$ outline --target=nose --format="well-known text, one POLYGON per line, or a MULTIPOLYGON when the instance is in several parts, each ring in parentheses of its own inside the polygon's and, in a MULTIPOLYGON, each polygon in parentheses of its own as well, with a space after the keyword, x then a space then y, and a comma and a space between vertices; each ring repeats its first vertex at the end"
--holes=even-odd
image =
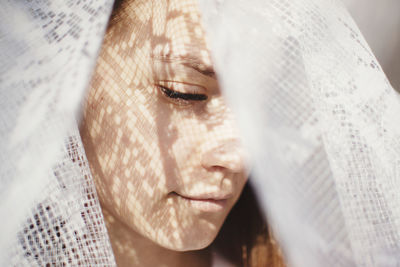
POLYGON ((213 170, 222 169, 222 171, 230 173, 240 173, 245 171, 245 151, 240 139, 236 121, 232 112, 221 95, 214 97, 207 105, 207 118, 208 130, 206 135, 204 135, 201 152, 201 163, 204 168, 208 170, 213 170))
POLYGON ((209 170, 216 169, 220 168, 228 172, 235 173, 239 173, 244 172, 245 168, 244 150, 238 139, 231 139, 229 140, 221 140, 214 142, 205 148, 202 158, 201 162, 203 167, 209 170))

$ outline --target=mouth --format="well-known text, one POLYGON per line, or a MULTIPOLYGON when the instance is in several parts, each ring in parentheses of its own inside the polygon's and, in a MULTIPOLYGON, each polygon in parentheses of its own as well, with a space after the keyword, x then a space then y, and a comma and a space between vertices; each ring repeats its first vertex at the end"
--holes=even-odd
POLYGON ((206 212, 216 212, 224 210, 227 206, 228 200, 231 196, 230 195, 222 196, 202 195, 204 196, 185 196, 174 192, 175 196, 176 195, 185 201, 194 208, 201 211, 206 212))

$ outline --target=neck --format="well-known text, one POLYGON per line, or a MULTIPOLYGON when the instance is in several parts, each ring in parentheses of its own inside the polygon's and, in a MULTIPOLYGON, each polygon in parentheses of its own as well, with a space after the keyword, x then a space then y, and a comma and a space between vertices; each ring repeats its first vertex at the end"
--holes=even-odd
POLYGON ((170 250, 162 247, 145 237, 137 233, 118 220, 103 207, 103 213, 117 265, 119 267, 152 266, 175 267, 187 266, 196 267, 204 267, 211 266, 211 257, 210 250, 206 249, 197 251, 191 251, 183 252, 170 250))

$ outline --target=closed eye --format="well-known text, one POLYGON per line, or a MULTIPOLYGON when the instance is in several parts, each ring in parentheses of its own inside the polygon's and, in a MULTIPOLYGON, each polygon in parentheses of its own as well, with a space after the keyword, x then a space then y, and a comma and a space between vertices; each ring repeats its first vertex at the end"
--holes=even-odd
POLYGON ((163 93, 163 94, 172 99, 177 99, 193 101, 203 101, 208 99, 208 96, 204 94, 184 93, 172 90, 164 86, 160 85, 159 86, 160 88, 163 93))

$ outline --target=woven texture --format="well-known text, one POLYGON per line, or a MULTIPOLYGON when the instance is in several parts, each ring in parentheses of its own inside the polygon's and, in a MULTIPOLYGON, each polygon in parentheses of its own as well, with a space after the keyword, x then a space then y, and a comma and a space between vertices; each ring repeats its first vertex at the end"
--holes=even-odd
POLYGON ((246 1, 205 1, 202 10, 207 23, 217 72, 221 74, 221 84, 234 110, 237 114, 242 131, 255 159, 255 182, 269 215, 269 221, 273 223, 288 260, 292 266, 399 266, 399 208, 400 142, 400 109, 399 96, 391 87, 379 65, 350 16, 339 1, 272 1, 252 1, 251 5, 246 1))
POLYGON ((0 74, 1 138, 0 145, 1 171, 0 191, 1 197, 0 212, 8 218, 1 221, 0 266, 114 266, 114 260, 94 186, 82 146, 76 124, 81 100, 84 95, 101 43, 112 5, 112 1, 2 1, 0 35, 1 67, 0 74))

